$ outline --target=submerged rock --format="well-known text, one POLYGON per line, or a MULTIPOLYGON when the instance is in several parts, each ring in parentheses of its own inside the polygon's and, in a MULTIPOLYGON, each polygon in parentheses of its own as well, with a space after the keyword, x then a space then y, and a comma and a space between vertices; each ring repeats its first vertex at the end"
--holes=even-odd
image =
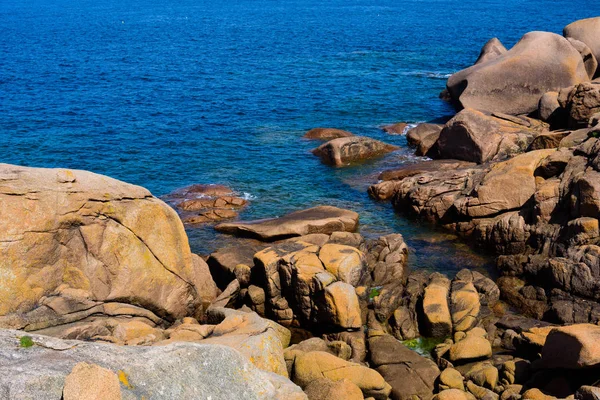
POLYGON ((355 136, 351 132, 334 128, 315 128, 308 131, 303 137, 307 139, 321 140, 325 140, 327 141, 339 138, 355 136))
POLYGON ((321 233, 330 234, 334 232, 341 231, 353 232, 357 229, 359 217, 358 214, 352 211, 330 206, 320 206, 291 213, 282 217, 270 219, 245 222, 226 223, 215 226, 215 230, 225 233, 256 238, 265 241, 271 241, 298 236, 317 233, 321 233))
POLYGON ((357 136, 352 137, 338 138, 325 143, 312 151, 314 155, 319 156, 324 163, 336 166, 342 166, 353 162, 357 162, 372 158, 377 157, 398 149, 398 147, 375 140, 370 138, 357 136))

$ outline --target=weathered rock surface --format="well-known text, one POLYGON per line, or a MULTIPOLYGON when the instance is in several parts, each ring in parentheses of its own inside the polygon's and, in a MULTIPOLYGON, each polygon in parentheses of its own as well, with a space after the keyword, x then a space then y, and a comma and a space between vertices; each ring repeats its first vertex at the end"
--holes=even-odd
POLYGON ((334 232, 352 232, 357 229, 359 217, 358 214, 352 211, 330 206, 320 206, 291 213, 279 218, 245 222, 226 223, 217 225, 215 229, 221 232, 242 236, 247 236, 259 239, 265 241, 271 241, 317 233, 330 234, 334 232))
POLYGON ((201 396, 225 400, 234 399, 306 399, 306 395, 295 385, 287 379, 279 375, 262 371, 253 366, 247 359, 234 349, 224 346, 189 343, 173 343, 166 346, 122 346, 57 339, 32 334, 34 345, 29 348, 19 348, 19 338, 23 333, 18 331, 0 330, 0 385, 3 395, 8 393, 11 400, 30 399, 53 400, 62 398, 66 378, 76 364, 83 362, 95 364, 116 374, 119 378, 123 399, 194 398, 201 396))
POLYGON ((447 87, 451 97, 463 107, 515 115, 531 113, 537 109, 540 97, 545 93, 581 83, 589 80, 583 59, 578 51, 564 37, 548 32, 529 32, 512 48, 506 52, 454 74, 448 79, 447 87))
MULTIPOLYGON (((575 39, 584 43, 589 47, 596 60, 600 60, 600 42, 598 38, 600 34, 600 17, 595 17, 576 21, 566 26, 563 31, 564 37, 575 39)), ((596 77, 598 74, 597 70, 596 77)))
POLYGON ((440 274, 434 274, 429 283, 425 289, 423 300, 424 331, 424 335, 428 337, 435 337, 442 338, 449 335, 452 331, 452 320, 448 303, 449 292, 450 288, 450 281, 444 276, 440 274))
POLYGON ((350 163, 357 162, 380 156, 398 149, 398 147, 375 140, 367 137, 355 136, 335 139, 323 144, 316 149, 313 150, 313 154, 321 158, 324 163, 336 166, 342 166, 350 163))
POLYGON ((206 285, 211 279, 205 263, 191 254, 183 226, 176 213, 163 202, 153 197, 146 189, 85 171, 28 168, 1 164, 0 169, 0 200, 2 204, 0 223, 0 258, 4 261, 0 267, 0 325, 9 327, 39 329, 87 317, 92 306, 102 307, 102 303, 125 303, 144 307, 160 317, 172 320, 189 315, 201 315, 203 302, 214 300, 214 286, 206 285))
POLYGON ((355 136, 351 132, 339 129, 333 128, 313 128, 306 133, 303 137, 307 139, 325 140, 327 141, 339 138, 355 136))
POLYGON ((417 147, 416 155, 421 156, 429 156, 431 157, 437 155, 437 150, 435 146, 441 132, 443 125, 427 123, 422 123, 411 129, 407 133, 407 139, 409 144, 417 147))
POLYGON ((122 398, 119 380, 116 373, 96 365, 80 362, 73 369, 70 374, 66 376, 63 392, 63 400, 78 400, 82 399, 97 400, 121 400, 122 398))
POLYGON ((484 163, 491 160, 501 160, 518 153, 525 151, 529 146, 535 137, 548 129, 548 125, 530 118, 522 117, 515 117, 499 114, 489 114, 470 108, 465 108, 446 124, 440 135, 436 145, 439 157, 457 159, 479 163, 484 163))

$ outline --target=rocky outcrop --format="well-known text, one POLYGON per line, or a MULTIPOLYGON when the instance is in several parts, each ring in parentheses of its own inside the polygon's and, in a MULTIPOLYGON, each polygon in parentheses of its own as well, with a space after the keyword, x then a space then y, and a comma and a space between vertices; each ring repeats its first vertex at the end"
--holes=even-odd
POLYGON ((422 123, 411 129, 407 132, 407 139, 409 144, 416 147, 416 155, 421 156, 427 156, 432 157, 437 155, 437 150, 435 146, 441 131, 444 125, 426 123, 422 123))
POLYGON ((215 230, 225 233, 256 238, 265 241, 271 241, 317 233, 330 234, 334 232, 352 232, 357 229, 359 217, 358 214, 352 211, 330 206, 320 206, 291 213, 279 218, 245 222, 226 223, 217 225, 215 230))
POLYGON ((497 58, 508 51, 504 45, 500 41, 498 38, 492 38, 485 44, 481 50, 479 55, 474 65, 485 63, 492 60, 497 58))
POLYGON ((202 318, 203 306, 216 298, 216 291, 205 262, 191 253, 183 226, 176 213, 163 202, 155 198, 145 189, 89 172, 60 169, 37 169, 1 164, 0 169, 0 200, 2 207, 0 222, 0 259, 4 260, 0 268, 0 325, 20 329, 40 329, 77 321, 94 314, 102 313, 137 316, 146 314, 155 323, 162 319, 171 321, 190 315, 202 318))
POLYGON ((583 60, 578 50, 573 47, 566 38, 548 32, 529 32, 512 48, 506 52, 454 74, 448 79, 447 88, 453 100, 463 108, 471 108, 514 115, 527 114, 537 110, 539 99, 545 93, 588 81, 589 77, 583 60))
MULTIPOLYGON (((565 37, 574 39, 584 43, 589 47, 596 60, 600 60, 600 42, 598 38, 600 34, 600 17, 595 17, 576 21, 566 26, 563 31, 565 37)), ((596 71, 596 76, 598 76, 598 71, 596 71)))
POLYGON ((575 129, 588 127, 590 120, 596 113, 600 112, 600 82, 586 82, 576 86, 568 93, 564 107, 568 116, 568 127, 575 129))
POLYGON ((358 136, 348 137, 335 139, 323 144, 312 151, 314 155, 319 156, 324 163, 336 166, 343 166, 351 163, 363 161, 372 158, 380 156, 398 149, 398 147, 375 140, 370 138, 358 136))
POLYGON ((313 128, 306 133, 303 137, 306 139, 318 140, 322 140, 327 141, 339 138, 349 137, 354 136, 351 132, 339 129, 333 128, 313 128))
POLYGON ((307 398, 302 391, 285 377, 258 369, 236 350, 226 346, 186 343, 172 343, 165 346, 125 346, 58 339, 37 335, 30 335, 32 347, 21 347, 20 340, 24 332, 0 329, 0 393, 11 399, 53 399, 70 398, 73 394, 89 393, 101 388, 98 376, 109 375, 104 379, 107 390, 101 393, 102 399, 110 399, 109 395, 120 386, 122 399, 157 398, 195 398, 199 395, 223 400, 236 398, 301 400, 307 398), (82 371, 81 362, 95 365, 82 371), (94 375, 94 381, 81 382, 82 373, 87 380, 94 375), (115 388, 114 373, 118 378, 115 388))

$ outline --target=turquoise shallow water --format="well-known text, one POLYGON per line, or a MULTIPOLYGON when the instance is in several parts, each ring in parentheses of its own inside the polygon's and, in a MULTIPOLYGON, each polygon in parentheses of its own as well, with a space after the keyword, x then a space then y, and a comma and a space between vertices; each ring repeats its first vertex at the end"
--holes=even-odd
MULTIPOLYGON (((448 75, 474 62, 483 43, 496 35, 509 47, 526 31, 537 30, 561 31, 563 26, 576 19, 600 15, 600 2, 575 0, 502 1, 484 0, 331 1, 295 0, 190 1, 124 0, 87 1, 3 0, 0 4, 0 161, 22 165, 87 169, 147 187, 157 196, 193 183, 223 183, 252 196, 252 204, 241 216, 246 219, 268 217, 319 204, 330 204, 353 209, 361 214, 361 233, 370 236, 397 231, 403 233, 412 249, 411 266, 451 272, 464 266, 479 266, 486 263, 452 238, 434 234, 430 228, 395 215, 390 206, 369 201, 365 189, 382 169, 414 160, 404 138, 381 133, 379 125, 399 121, 417 122, 447 117, 454 112, 437 97, 448 75), (300 139, 306 130, 319 126, 338 127, 400 145, 403 149, 377 161, 345 169, 335 169, 322 165, 309 151, 317 144, 300 139)), ((225 243, 225 238, 207 228, 189 231, 193 249, 204 254, 225 243)))

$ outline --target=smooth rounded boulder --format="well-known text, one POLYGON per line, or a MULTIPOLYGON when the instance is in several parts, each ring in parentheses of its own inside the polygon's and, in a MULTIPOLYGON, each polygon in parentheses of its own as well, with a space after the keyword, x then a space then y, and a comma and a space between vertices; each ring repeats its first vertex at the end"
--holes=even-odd
POLYGON ((600 363, 600 327, 592 324, 578 324, 554 329, 547 336, 542 352, 542 365, 547 368, 583 369, 581 368, 597 367, 600 363))
POLYGON ((355 136, 335 139, 323 144, 311 152, 322 159, 323 163, 336 166, 342 166, 350 163, 357 162, 380 156, 398 149, 398 147, 375 140, 367 137, 355 136))
MULTIPOLYGON (((573 38, 586 44, 590 49, 597 60, 600 60, 600 17, 595 17, 576 21, 566 26, 563 31, 563 35, 568 38, 573 38)), ((599 76, 600 72, 597 70, 595 76, 599 76)))
POLYGON ((475 65, 487 62, 494 59, 508 51, 504 45, 500 41, 498 38, 492 38, 485 44, 481 50, 480 54, 475 63, 475 65))
POLYGON ((453 100, 462 108, 472 108, 515 115, 528 114, 536 110, 541 96, 548 91, 554 91, 583 82, 588 81, 589 77, 580 53, 562 36, 547 32, 530 32, 523 36, 519 42, 507 52, 458 72, 448 78, 447 87, 453 100))

